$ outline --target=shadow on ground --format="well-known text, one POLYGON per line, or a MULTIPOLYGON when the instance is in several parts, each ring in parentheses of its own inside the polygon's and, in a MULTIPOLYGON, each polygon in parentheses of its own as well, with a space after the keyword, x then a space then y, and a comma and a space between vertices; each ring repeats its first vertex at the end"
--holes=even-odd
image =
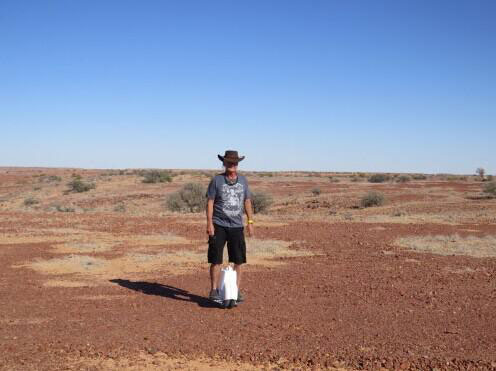
POLYGON ((168 298, 183 301, 187 301, 195 303, 204 308, 219 308, 219 306, 208 299, 204 297, 193 294, 185 290, 171 286, 143 281, 133 281, 122 279, 113 279, 109 282, 115 283, 123 287, 150 295, 154 295, 168 298))

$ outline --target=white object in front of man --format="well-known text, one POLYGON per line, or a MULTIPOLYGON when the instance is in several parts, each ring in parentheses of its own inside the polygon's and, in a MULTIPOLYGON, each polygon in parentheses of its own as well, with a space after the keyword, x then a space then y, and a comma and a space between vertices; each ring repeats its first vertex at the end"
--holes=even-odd
POLYGON ((237 275, 236 271, 232 269, 231 264, 227 267, 222 269, 221 272, 219 291, 221 297, 224 301, 229 300, 237 300, 238 298, 237 275))

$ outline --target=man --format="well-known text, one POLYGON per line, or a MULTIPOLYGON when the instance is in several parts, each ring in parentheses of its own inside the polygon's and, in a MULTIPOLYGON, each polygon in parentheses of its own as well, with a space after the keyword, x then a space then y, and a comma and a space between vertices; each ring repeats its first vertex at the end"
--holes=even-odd
MULTIPOLYGON (((243 160, 245 156, 239 157, 237 151, 227 150, 224 156, 218 155, 218 157, 223 163, 225 169, 224 173, 217 175, 211 180, 207 192, 207 232, 209 236, 208 261, 210 266, 211 289, 209 299, 216 302, 222 302, 218 289, 220 273, 220 267, 222 263, 224 246, 227 242, 229 261, 234 263, 234 268, 237 273, 238 291, 241 283, 241 265, 246 263, 246 245, 244 236, 243 215, 245 211, 247 218, 247 228, 249 236, 253 236, 254 232, 252 213, 251 194, 245 177, 237 173, 238 163, 243 160)), ((243 303, 244 297, 239 290, 237 303, 243 303)))

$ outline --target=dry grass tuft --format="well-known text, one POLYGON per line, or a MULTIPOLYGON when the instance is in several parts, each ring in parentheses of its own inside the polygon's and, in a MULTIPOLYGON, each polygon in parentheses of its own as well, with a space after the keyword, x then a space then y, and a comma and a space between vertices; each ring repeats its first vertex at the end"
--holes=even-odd
POLYGON ((480 258, 491 257, 496 257, 496 236, 491 236, 479 237, 475 236, 461 237, 457 234, 453 235, 419 236, 413 236, 397 239, 396 243, 401 246, 415 251, 432 253, 442 255, 466 255, 480 258))

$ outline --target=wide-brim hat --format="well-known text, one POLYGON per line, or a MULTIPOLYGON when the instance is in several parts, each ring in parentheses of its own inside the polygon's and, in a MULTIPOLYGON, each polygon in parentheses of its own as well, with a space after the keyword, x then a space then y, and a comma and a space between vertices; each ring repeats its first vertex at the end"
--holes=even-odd
POLYGON ((238 162, 242 161, 245 157, 245 156, 238 157, 238 152, 233 150, 226 150, 224 156, 218 155, 219 160, 225 162, 238 162))

